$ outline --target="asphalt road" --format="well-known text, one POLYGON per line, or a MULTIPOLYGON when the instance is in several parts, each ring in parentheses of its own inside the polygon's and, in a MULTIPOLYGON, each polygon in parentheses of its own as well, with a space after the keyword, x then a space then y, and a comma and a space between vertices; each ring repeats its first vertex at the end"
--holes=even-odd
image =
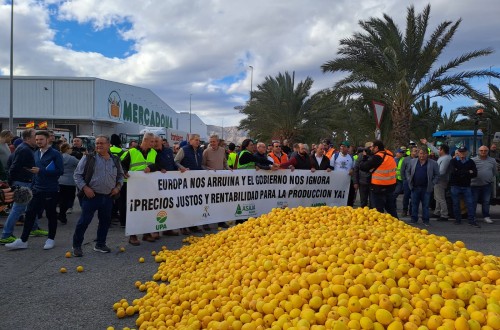
MULTIPOLYGON (((185 236, 171 237, 162 236, 160 240, 154 243, 144 242, 138 247, 128 245, 124 232, 116 223, 111 227, 108 237, 108 246, 112 248, 112 253, 105 254, 92 251, 97 225, 96 217, 87 231, 83 247, 84 256, 80 258, 66 258, 65 253, 71 250, 71 239, 80 211, 76 208, 74 213, 68 216, 68 225, 59 225, 54 249, 46 251, 42 249, 46 238, 36 237, 29 238, 29 246, 28 250, 8 251, 0 245, 0 329, 105 329, 111 325, 118 329, 125 327, 135 328, 135 318, 118 319, 112 309, 112 304, 125 297, 129 302, 143 295, 134 287, 134 281, 150 281, 158 266, 151 255, 151 251, 159 251, 163 245, 170 249, 179 249, 185 236), (68 269, 67 273, 62 275, 59 271, 62 266, 68 269), (85 268, 81 274, 75 270, 80 265, 85 268), (144 257, 146 261, 142 263, 137 262, 140 257, 144 257), (125 252, 118 252, 121 246, 125 247, 125 252)), ((500 255, 500 206, 492 206, 492 218, 495 222, 491 224, 480 222, 482 229, 473 228, 467 225, 455 226, 451 223, 431 221, 431 227, 427 228, 431 233, 446 236, 450 241, 463 240, 468 248, 488 254, 500 255)), ((20 235, 22 227, 16 227, 15 234, 20 235)), ((40 222, 46 229, 46 218, 40 222)), ((6 218, 0 218, 0 223, 4 222, 6 218)))

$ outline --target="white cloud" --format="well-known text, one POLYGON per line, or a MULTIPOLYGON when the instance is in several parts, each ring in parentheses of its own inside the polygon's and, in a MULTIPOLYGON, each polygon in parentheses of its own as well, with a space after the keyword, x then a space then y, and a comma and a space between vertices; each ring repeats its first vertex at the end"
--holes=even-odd
MULTIPOLYGON (((206 123, 218 124, 223 117, 226 125, 236 125, 241 118, 232 107, 244 103, 250 89, 250 75, 249 64, 253 66, 253 89, 268 76, 274 76, 283 71, 296 72, 296 80, 302 80, 309 76, 314 79, 313 92, 330 86, 340 77, 321 73, 320 65, 335 57, 340 39, 350 37, 354 31, 359 31, 358 21, 388 13, 404 30, 407 2, 394 0, 381 2, 373 0, 353 1, 320 0, 309 2, 301 0, 275 1, 256 0, 251 2, 241 0, 171 1, 152 0, 142 2, 118 0, 96 0, 50 1, 20 0, 16 2, 15 25, 15 74, 26 75, 93 76, 150 88, 177 111, 186 111, 190 92, 196 96, 196 111, 206 123), (128 21, 132 29, 119 32, 123 38, 134 42, 134 53, 125 59, 106 57, 91 50, 85 52, 71 50, 71 41, 64 45, 55 45, 54 40, 55 31, 50 28, 49 5, 59 5, 58 19, 89 23, 97 30, 128 21), (228 82, 222 78, 238 75, 239 80, 228 82)), ((429 32, 439 23, 446 19, 454 21, 462 17, 463 21, 446 54, 447 59, 470 50, 499 46, 500 40, 497 32, 496 0, 481 0, 474 2, 459 0, 450 5, 449 1, 437 0, 432 2, 431 25, 429 32)), ((4 3, 0 8, 0 48, 9 49, 10 4, 4 3)), ((487 68, 491 65, 500 67, 500 58, 497 54, 473 63, 469 67, 487 68)), ((0 71, 7 75, 9 68, 9 54, 0 51, 0 71)), ((418 4, 415 11, 420 12, 425 4, 418 4)))

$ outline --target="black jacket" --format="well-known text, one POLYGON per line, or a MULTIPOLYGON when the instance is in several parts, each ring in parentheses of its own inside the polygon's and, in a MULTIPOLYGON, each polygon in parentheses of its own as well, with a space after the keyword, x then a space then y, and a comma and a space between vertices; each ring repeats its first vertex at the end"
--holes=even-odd
POLYGON ((25 168, 31 168, 35 166, 34 149, 27 143, 24 142, 15 149, 12 160, 12 163, 8 171, 9 177, 9 183, 13 183, 15 181, 32 182, 33 178, 33 174, 25 168))
POLYGON ((330 168, 330 161, 328 157, 324 155, 323 154, 321 162, 322 163, 318 164, 315 154, 312 154, 310 158, 312 167, 316 169, 317 170, 325 170, 329 168, 330 168))
POLYGON ((257 152, 256 151, 253 155, 255 158, 255 165, 261 169, 268 170, 272 167, 269 166, 273 164, 267 157, 267 154, 261 154, 257 152))
POLYGON ((450 186, 469 187, 471 186, 471 179, 477 176, 477 170, 475 162, 473 160, 469 159, 463 163, 463 162, 455 157, 450 160, 450 179, 449 184, 450 186))

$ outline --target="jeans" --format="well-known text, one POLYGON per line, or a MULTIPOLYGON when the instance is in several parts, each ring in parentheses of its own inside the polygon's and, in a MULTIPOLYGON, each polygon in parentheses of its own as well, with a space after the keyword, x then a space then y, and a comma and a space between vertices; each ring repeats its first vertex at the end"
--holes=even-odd
POLYGON ((372 201, 373 205, 379 212, 384 213, 384 209, 388 213, 395 218, 398 218, 396 207, 396 201, 394 195, 394 191, 395 185, 385 186, 387 187, 381 186, 376 186, 372 185, 370 188, 370 198, 372 201))
POLYGON ((492 190, 492 185, 490 184, 486 184, 488 185, 480 186, 471 186, 474 200, 474 204, 477 208, 477 204, 480 200, 482 204, 482 215, 485 219, 485 217, 490 217, 490 202, 492 190))
POLYGON ((411 220, 413 222, 418 222, 419 203, 422 203, 422 217, 423 223, 429 223, 429 205, 431 194, 430 192, 427 192, 427 187, 413 187, 411 194, 411 201, 412 205, 411 220))
POLYGON ((434 212, 434 214, 439 215, 439 216, 444 218, 448 218, 448 209, 446 201, 446 195, 447 183, 444 183, 440 182, 434 186, 434 197, 436 202, 436 206, 434 212))
MULTIPOLYGON (((21 215, 25 212, 28 204, 13 203, 8 217, 5 223, 1 238, 7 238, 13 234, 15 224, 19 219, 21 215)), ((31 185, 31 183, 17 181, 13 181, 13 185, 17 186, 28 187, 28 189, 31 185)))
POLYGON ((54 192, 34 191, 32 199, 28 205, 26 212, 25 221, 21 238, 24 243, 28 240, 31 231, 36 220, 36 217, 39 211, 45 209, 48 220, 48 239, 54 239, 56 234, 57 226, 57 216, 56 207, 58 202, 58 198, 59 192, 54 192))
POLYGON ((403 182, 403 189, 404 193, 403 200, 403 211, 406 212, 409 210, 410 203, 409 203, 411 195, 411 193, 408 182, 409 181, 405 180, 403 182))
POLYGON ((453 204, 453 209, 456 221, 456 222, 461 223, 460 201, 460 197, 461 193, 464 197, 464 199, 467 209, 468 219, 469 223, 475 223, 475 206, 472 194, 471 187, 451 186, 451 192, 453 204))
POLYGON ((113 199, 109 195, 97 194, 92 198, 82 197, 82 211, 74 232, 73 239, 73 247, 81 247, 84 237, 85 232, 92 220, 96 210, 98 213, 99 224, 98 224, 96 245, 105 245, 108 232, 111 222, 111 215, 113 204, 113 199))

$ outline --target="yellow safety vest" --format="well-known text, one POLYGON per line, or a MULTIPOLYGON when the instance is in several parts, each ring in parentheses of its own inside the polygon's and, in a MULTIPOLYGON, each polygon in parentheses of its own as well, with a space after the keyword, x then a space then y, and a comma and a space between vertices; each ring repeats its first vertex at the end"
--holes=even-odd
POLYGON ((139 171, 144 170, 147 166, 155 163, 157 154, 156 150, 152 149, 150 149, 147 155, 147 159, 146 157, 145 159, 141 151, 140 151, 135 148, 133 148, 128 151, 130 155, 130 164, 129 171, 139 171))

